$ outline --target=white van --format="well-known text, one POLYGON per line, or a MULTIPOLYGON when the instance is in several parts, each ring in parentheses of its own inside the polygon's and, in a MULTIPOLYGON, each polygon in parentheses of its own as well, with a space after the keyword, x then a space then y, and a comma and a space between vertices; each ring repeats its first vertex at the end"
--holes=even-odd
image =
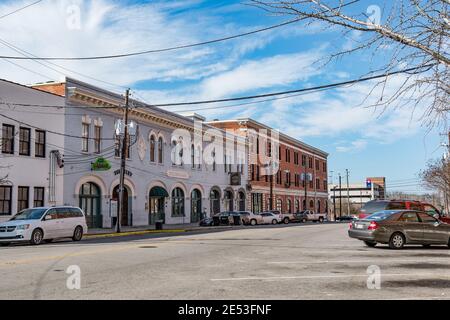
POLYGON ((15 216, 8 222, 0 224, 0 245, 7 245, 18 242, 29 242, 34 245, 38 245, 44 242, 51 242, 56 239, 66 238, 70 238, 74 241, 81 241, 84 234, 87 234, 87 226, 85 216, 81 208, 62 206, 60 207, 49 207, 26 209, 15 216))

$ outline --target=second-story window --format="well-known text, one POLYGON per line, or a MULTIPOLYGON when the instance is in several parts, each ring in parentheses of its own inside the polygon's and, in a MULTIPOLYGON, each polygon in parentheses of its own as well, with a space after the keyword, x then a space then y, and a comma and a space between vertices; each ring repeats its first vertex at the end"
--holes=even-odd
POLYGON ((31 130, 28 128, 20 128, 19 143, 19 155, 26 156, 30 156, 30 148, 31 130))
POLYGON ((89 133, 90 125, 85 123, 83 123, 82 126, 82 152, 89 152, 89 133))
POLYGON ((150 162, 154 163, 155 162, 155 158, 156 142, 155 137, 152 135, 150 139, 150 162))
POLYGON ((39 158, 45 158, 46 156, 46 132, 41 130, 36 130, 35 133, 35 156, 39 158))
POLYGON ((4 154, 14 154, 14 137, 15 133, 14 132, 15 130, 13 125, 11 125, 3 124, 2 129, 2 142, 1 140, 2 152, 4 154))
POLYGON ((101 141, 102 127, 100 126, 95 126, 94 139, 94 149, 95 153, 100 154, 101 152, 101 141))
POLYGON ((163 163, 163 150, 164 152, 163 140, 161 136, 158 141, 158 163, 161 164, 163 163))
POLYGON ((196 167, 196 162, 195 158, 196 160, 195 153, 195 147, 192 143, 191 150, 191 163, 192 169, 195 169, 196 167))

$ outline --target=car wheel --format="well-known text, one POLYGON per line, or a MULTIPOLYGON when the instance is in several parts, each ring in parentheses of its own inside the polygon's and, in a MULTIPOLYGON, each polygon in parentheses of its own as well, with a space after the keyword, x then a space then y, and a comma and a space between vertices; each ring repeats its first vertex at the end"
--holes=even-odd
POLYGON ((302 222, 302 223, 306 223, 307 221, 307 219, 303 219, 302 222))
POLYGON ((278 221, 274 219, 272 222, 273 225, 277 225, 278 223, 278 221))
POLYGON ((324 223, 324 218, 320 218, 319 221, 319 223, 324 223))
POLYGON ((389 247, 392 249, 402 249, 404 246, 406 241, 404 236, 402 233, 396 232, 391 237, 389 243, 389 247))
POLYGON ((366 246, 373 248, 376 247, 377 243, 376 242, 372 242, 366 241, 364 242, 366 246))
POLYGON ((257 225, 257 221, 254 219, 250 221, 252 222, 250 223, 252 226, 256 226, 257 225))
POLYGON ((30 241, 32 245, 40 245, 42 243, 44 235, 43 236, 43 231, 41 229, 38 229, 34 230, 31 236, 31 240, 30 241))
POLYGON ((289 218, 285 218, 283 221, 284 224, 289 224, 290 222, 289 218))
POLYGON ((75 228, 72 240, 75 242, 78 242, 82 240, 83 236, 83 228, 79 226, 75 228))

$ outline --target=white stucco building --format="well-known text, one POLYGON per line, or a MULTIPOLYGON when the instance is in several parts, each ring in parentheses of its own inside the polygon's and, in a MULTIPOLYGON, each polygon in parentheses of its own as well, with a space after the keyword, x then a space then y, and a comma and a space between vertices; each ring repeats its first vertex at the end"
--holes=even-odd
MULTIPOLYGON (((60 83, 45 83, 32 88, 0 80, 1 113, 0 122, 4 126, 3 135, 14 140, 14 153, 1 153, 2 164, 1 175, 9 175, 9 182, 0 188, 5 188, 7 196, 0 194, 0 219, 5 219, 25 206, 35 206, 31 192, 37 187, 46 189, 42 205, 59 204, 79 206, 85 211, 91 228, 112 227, 116 216, 118 195, 120 156, 118 140, 115 136, 115 122, 123 117, 124 98, 119 95, 76 80, 68 78, 60 83), (28 128, 31 133, 30 140, 36 141, 35 131, 45 133, 45 158, 36 158, 32 146, 28 157, 19 153, 20 136, 26 135, 28 128), (27 201, 22 200, 24 190, 21 186, 29 188, 30 195, 27 201), (64 159, 64 166, 60 167, 59 159, 64 159), (1 207, 9 206, 7 211, 1 207)), ((203 214, 210 215, 225 210, 244 210, 248 207, 246 158, 246 142, 235 136, 227 136, 220 130, 200 123, 205 120, 199 116, 187 117, 132 101, 133 107, 128 117, 139 125, 138 135, 132 141, 127 160, 125 213, 120 222, 125 226, 146 226, 161 220, 168 224, 197 223, 203 214), (222 153, 218 145, 203 141, 202 136, 206 136, 209 140, 233 146, 231 154, 222 153), (207 164, 204 160, 205 153, 212 160, 207 164)))

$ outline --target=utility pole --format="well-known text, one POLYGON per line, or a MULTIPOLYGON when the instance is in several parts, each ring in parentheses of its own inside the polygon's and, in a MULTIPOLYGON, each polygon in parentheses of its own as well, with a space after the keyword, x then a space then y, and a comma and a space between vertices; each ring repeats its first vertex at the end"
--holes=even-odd
POLYGON ((126 162, 128 145, 128 117, 129 101, 130 89, 127 88, 125 98, 124 123, 124 131, 122 139, 121 163, 120 172, 120 182, 119 193, 120 191, 119 200, 119 206, 117 218, 116 228, 116 232, 119 233, 121 232, 121 217, 125 214, 124 210, 125 180, 126 162))
POLYGON ((347 190, 347 212, 349 217, 351 213, 350 206, 350 194, 349 177, 349 171, 350 170, 346 169, 346 174, 347 190))
POLYGON ((336 186, 333 185, 333 211, 334 219, 336 222, 336 186))
POLYGON ((273 202, 274 192, 274 173, 272 171, 274 170, 271 170, 270 181, 270 202, 269 207, 270 211, 272 211, 274 210, 273 206, 274 200, 273 202))
POLYGON ((342 177, 340 173, 339 174, 339 207, 340 205, 339 210, 339 214, 341 218, 342 216, 342 177))

